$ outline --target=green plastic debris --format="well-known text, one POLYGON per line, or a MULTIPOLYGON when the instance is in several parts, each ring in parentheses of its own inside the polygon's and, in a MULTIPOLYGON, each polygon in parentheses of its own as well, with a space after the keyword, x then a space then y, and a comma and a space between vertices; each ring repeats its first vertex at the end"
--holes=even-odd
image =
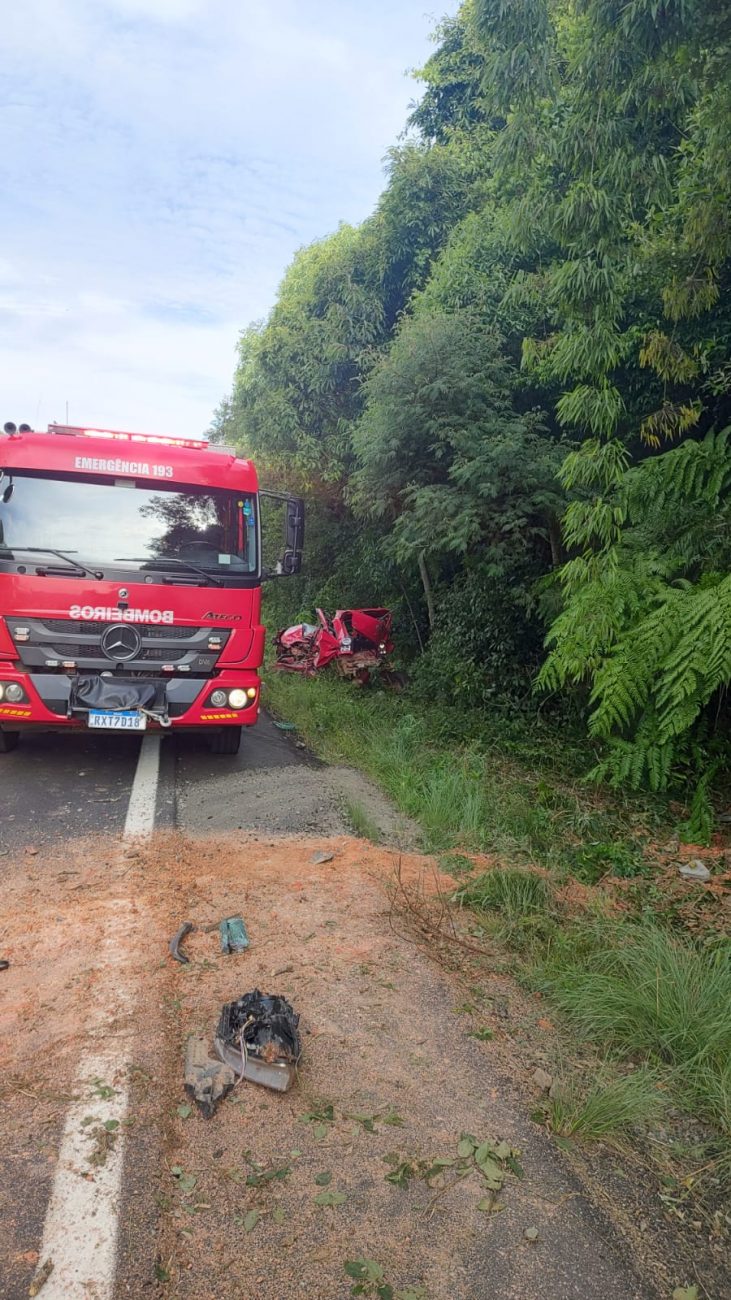
POLYGON ((223 954, 239 953, 244 951, 249 947, 250 942, 243 918, 239 915, 235 915, 221 921, 219 927, 221 950, 223 954))

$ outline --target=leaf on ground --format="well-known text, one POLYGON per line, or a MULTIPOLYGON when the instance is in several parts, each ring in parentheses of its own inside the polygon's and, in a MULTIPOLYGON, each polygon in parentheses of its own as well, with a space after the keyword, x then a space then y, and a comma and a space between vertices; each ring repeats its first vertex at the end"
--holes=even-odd
POLYGON ((183 1120, 188 1119, 192 1113, 192 1106, 188 1104, 182 1104, 177 1107, 177 1116, 183 1120))
POLYGON ((272 1211, 272 1218, 275 1223, 280 1224, 284 1223, 287 1217, 286 1212, 282 1207, 278 1206, 272 1211))
POLYGON ((487 1185, 492 1190, 499 1191, 504 1182, 504 1172, 494 1160, 488 1158, 479 1164, 480 1169, 487 1185))
POLYGON ((474 1147, 472 1140, 468 1138, 462 1138, 459 1143, 457 1149, 457 1153, 460 1158, 470 1157, 473 1153, 474 1147))
POLYGON ((315 1125, 314 1131, 314 1135, 317 1140, 321 1140, 325 1138, 327 1134, 327 1129, 326 1125, 322 1124, 315 1125))
POLYGON ((197 1176, 190 1174, 184 1174, 179 1179, 179 1185, 182 1191, 187 1194, 193 1191, 197 1184, 197 1176))
POLYGON ((315 1176, 314 1183, 319 1186, 326 1186, 332 1181, 332 1173, 329 1171, 323 1171, 315 1176))
POLYGON ((179 1177, 183 1174, 183 1170, 181 1166, 176 1165, 171 1167, 170 1172, 175 1177, 179 1177))
POLYGON ((495 1033, 489 1028, 485 1027, 478 1030, 469 1032, 467 1036, 475 1039, 479 1041, 489 1041, 493 1039, 495 1033))
POLYGON ((54 1270, 54 1260, 49 1257, 41 1266, 36 1273, 30 1285, 28 1293, 31 1298, 37 1296, 54 1270))
POLYGON ((694 1285, 687 1287, 678 1287, 674 1289, 672 1300, 698 1300, 698 1288, 694 1285))
POLYGON ((337 1206, 343 1204, 347 1199, 346 1193, 329 1190, 319 1193, 314 1199, 316 1204, 322 1206, 337 1206))
POLYGON ((380 1284, 385 1279, 382 1267, 375 1261, 365 1257, 360 1257, 355 1260, 345 1260, 344 1269, 347 1276, 357 1281, 366 1281, 380 1284))
POLYGON ((394 1185, 402 1188, 406 1187, 415 1175, 415 1168, 411 1162, 407 1161, 401 1161, 389 1173, 385 1175, 385 1180, 394 1185))
POLYGON ((538 1239, 539 1235, 539 1230, 535 1227, 529 1227, 525 1229, 524 1234, 525 1239, 530 1242, 534 1242, 538 1239))
POLYGON ((399 1127, 403 1126, 405 1122, 401 1116, 396 1111, 390 1111, 381 1117, 381 1122, 387 1125, 399 1127))
POLYGON ((507 1207, 493 1197, 484 1197, 478 1202, 477 1209, 482 1212, 496 1214, 501 1212, 507 1207))
POLYGON ((111 1119, 104 1121, 103 1126, 106 1131, 111 1133, 115 1131, 119 1126, 120 1121, 115 1119, 111 1119))
POLYGON ((246 1233, 250 1233, 254 1228, 259 1220, 260 1214, 258 1209, 251 1209, 245 1216, 243 1222, 243 1228, 246 1233))

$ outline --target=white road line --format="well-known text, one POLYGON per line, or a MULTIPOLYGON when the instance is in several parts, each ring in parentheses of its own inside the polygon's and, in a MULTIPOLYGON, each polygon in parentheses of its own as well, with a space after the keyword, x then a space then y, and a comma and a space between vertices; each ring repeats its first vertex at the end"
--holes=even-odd
POLYGON ((127 1112, 126 1067, 119 1080, 120 1060, 124 1068, 127 1054, 119 1055, 121 1046, 118 1042, 110 1052, 86 1056, 76 1086, 82 1096, 67 1113, 44 1230, 43 1245, 38 1263, 53 1260, 53 1271, 43 1287, 43 1300, 113 1300, 118 1230, 117 1208, 121 1191, 123 1158, 122 1130, 113 1126, 122 1124, 127 1112), (105 1123, 115 1130, 107 1139, 105 1123), (95 1165, 90 1157, 104 1161, 95 1165), (114 1087, 113 1096, 106 1095, 114 1087))
MULTIPOLYGON (((88 1029, 95 1043, 81 1060, 74 1087, 79 1099, 69 1108, 62 1135, 53 1186, 45 1221, 39 1265, 53 1260, 53 1271, 43 1287, 43 1300, 113 1300, 119 1227, 118 1215, 122 1189, 125 1120, 128 1103, 128 1077, 132 1043, 130 1020, 137 992, 129 983, 126 968, 135 922, 129 897, 114 899, 99 964, 103 973, 90 1011, 88 1029), (104 1144, 103 1160, 94 1159, 104 1144)), ((160 736, 144 737, 132 786, 123 836, 124 840, 147 838, 153 833, 160 762, 160 736)))
POLYGON ((159 735, 148 734, 143 739, 130 797, 123 835, 124 839, 147 838, 153 833, 159 775, 161 739, 159 735))

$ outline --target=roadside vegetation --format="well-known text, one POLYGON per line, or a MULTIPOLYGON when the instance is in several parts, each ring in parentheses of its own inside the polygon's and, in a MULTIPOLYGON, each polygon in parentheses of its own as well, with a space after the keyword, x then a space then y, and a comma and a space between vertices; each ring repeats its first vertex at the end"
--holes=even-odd
POLYGON ((507 952, 513 972, 530 988, 540 991, 562 1024, 598 1050, 602 1076, 590 1083, 573 1074, 570 1059, 539 1117, 560 1137, 624 1142, 643 1128, 663 1122, 672 1130, 672 1115, 690 1117, 697 1133, 693 1143, 680 1138, 673 1151, 702 1168, 711 1203, 731 1191, 731 956, 727 900, 731 882, 722 853, 717 854, 714 886, 690 884, 679 877, 677 858, 686 860, 698 850, 673 838, 674 815, 664 800, 604 794, 577 778, 586 757, 581 747, 555 755, 553 726, 513 718, 477 724, 474 717, 431 707, 414 695, 353 688, 332 677, 310 679, 270 671, 267 683, 268 707, 295 724, 301 737, 327 761, 351 763, 366 771, 421 828, 424 846, 454 880, 452 904, 463 909, 469 935, 494 948, 496 967, 507 952))
POLYGON ((344 226, 296 255, 268 318, 243 330, 232 392, 215 414, 211 433, 254 455, 262 475, 305 494, 308 508, 307 559, 303 576, 269 594, 272 619, 281 624, 312 616, 314 606, 389 605, 395 612, 400 654, 413 680, 437 705, 554 717, 557 750, 572 743, 576 727, 592 739, 586 772, 615 788, 672 792, 689 805, 688 838, 708 842, 731 759, 727 689, 731 676, 731 145, 731 12, 724 0, 613 3, 567 0, 468 0, 436 29, 434 54, 417 76, 423 92, 387 162, 385 188, 373 214, 358 227, 344 226))

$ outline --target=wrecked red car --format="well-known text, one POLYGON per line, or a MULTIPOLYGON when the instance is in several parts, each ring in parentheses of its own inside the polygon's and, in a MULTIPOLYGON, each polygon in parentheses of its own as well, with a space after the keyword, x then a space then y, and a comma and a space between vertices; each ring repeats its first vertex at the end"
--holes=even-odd
POLYGON ((318 624, 301 623, 278 632, 274 639, 276 650, 276 668, 312 675, 331 664, 342 675, 364 684, 369 680, 373 670, 383 673, 387 659, 393 648, 392 635, 392 614, 385 607, 351 610, 338 610, 331 619, 321 609, 317 609, 318 624))

